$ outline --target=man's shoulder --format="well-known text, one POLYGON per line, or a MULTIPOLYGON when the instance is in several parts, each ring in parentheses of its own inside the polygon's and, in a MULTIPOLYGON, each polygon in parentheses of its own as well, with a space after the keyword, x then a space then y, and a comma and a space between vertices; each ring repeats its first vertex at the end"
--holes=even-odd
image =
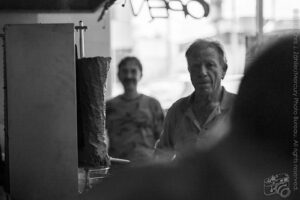
POLYGON ((159 100, 154 97, 143 94, 141 94, 141 98, 139 98, 143 101, 146 101, 147 102, 151 105, 159 105, 160 106, 161 105, 159 101, 159 100))
POLYGON ((233 100, 235 99, 237 95, 226 90, 225 91, 228 99, 233 100))
POLYGON ((227 101, 232 105, 230 106, 232 106, 234 102, 237 95, 228 91, 225 89, 225 93, 227 101))
POLYGON ((168 109, 168 113, 169 111, 172 112, 178 112, 182 113, 186 111, 189 106, 189 100, 191 96, 191 95, 178 99, 174 104, 173 102, 172 106, 168 109))
POLYGON ((186 105, 189 103, 189 98, 190 100, 191 95, 184 97, 179 99, 173 103, 172 107, 175 106, 176 107, 186 105))
POLYGON ((154 102, 158 102, 158 101, 155 97, 149 96, 145 94, 141 94, 141 97, 146 100, 154 102))
POLYGON ((229 92, 225 89, 224 88, 224 92, 223 97, 221 103, 221 109, 224 110, 230 110, 228 111, 232 110, 232 108, 234 104, 236 96, 236 94, 229 92))
POLYGON ((109 105, 115 104, 121 101, 121 95, 118 95, 118 96, 111 98, 107 100, 106 104, 111 104, 109 105))

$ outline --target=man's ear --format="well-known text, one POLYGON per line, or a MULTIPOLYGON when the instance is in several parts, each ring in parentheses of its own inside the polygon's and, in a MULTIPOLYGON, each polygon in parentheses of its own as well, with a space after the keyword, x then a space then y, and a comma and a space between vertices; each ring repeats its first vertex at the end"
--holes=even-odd
POLYGON ((223 71, 222 78, 223 80, 225 76, 228 68, 228 66, 226 62, 223 67, 223 71))

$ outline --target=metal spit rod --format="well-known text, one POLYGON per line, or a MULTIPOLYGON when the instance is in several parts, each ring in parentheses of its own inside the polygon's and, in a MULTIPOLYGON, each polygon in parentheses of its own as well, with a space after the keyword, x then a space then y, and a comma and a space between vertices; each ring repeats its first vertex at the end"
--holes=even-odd
POLYGON ((88 26, 84 26, 83 21, 79 21, 79 26, 75 26, 76 31, 80 30, 79 31, 79 52, 80 58, 81 58, 85 57, 85 53, 84 40, 84 32, 86 31, 87 27, 88 26))

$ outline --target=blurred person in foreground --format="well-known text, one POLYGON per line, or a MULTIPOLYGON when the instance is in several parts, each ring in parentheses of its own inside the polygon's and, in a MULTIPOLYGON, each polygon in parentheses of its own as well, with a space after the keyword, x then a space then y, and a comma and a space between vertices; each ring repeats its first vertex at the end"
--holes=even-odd
MULTIPOLYGON (((299 92, 297 85, 297 73, 299 68, 300 44, 300 34, 285 37, 269 47, 259 56, 254 61, 249 67, 242 82, 233 108, 230 128, 224 139, 216 146, 207 151, 199 151, 170 163, 150 166, 132 170, 106 180, 103 184, 81 197, 91 200, 98 199, 115 200, 138 200, 142 199, 169 200, 180 200, 184 199, 191 200, 206 199, 215 200, 219 199, 242 200, 268 200, 287 199, 294 200, 299 199, 298 176, 297 171, 299 163, 296 159, 299 146, 297 145, 298 137, 297 133, 298 125, 298 109, 296 105, 299 92)), ((216 133, 223 126, 215 128, 211 133, 216 133)))
POLYGON ((108 101, 107 102, 106 122, 109 141, 109 156, 125 159, 129 159, 134 164, 141 164, 148 161, 152 158, 155 142, 158 139, 161 132, 164 116, 163 111, 159 102, 159 101, 152 97, 147 96, 138 92, 137 87, 138 83, 142 77, 142 63, 135 57, 126 57, 121 60, 118 66, 118 77, 124 88, 124 93, 108 101))
POLYGON ((0 200, 4 200, 6 197, 5 191, 4 188, 4 172, 5 164, 3 160, 2 159, 2 149, 0 144, 0 200))
POLYGON ((171 106, 167 113, 162 134, 156 146, 155 155, 156 159, 161 160, 169 160, 175 157, 176 154, 180 153, 187 152, 197 146, 199 146, 206 149, 211 147, 220 141, 226 131, 221 129, 219 135, 210 135, 209 131, 220 123, 228 119, 233 103, 235 95, 228 92, 221 85, 221 80, 224 79, 228 67, 224 51, 220 43, 214 41, 199 39, 193 42, 187 50, 185 55, 187 60, 189 74, 195 90, 191 95, 180 99, 171 106))

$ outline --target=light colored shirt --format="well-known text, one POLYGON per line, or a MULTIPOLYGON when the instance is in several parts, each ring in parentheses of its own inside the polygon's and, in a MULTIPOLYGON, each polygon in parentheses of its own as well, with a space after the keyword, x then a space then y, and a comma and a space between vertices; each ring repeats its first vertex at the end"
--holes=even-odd
POLYGON ((164 115, 160 103, 154 98, 141 94, 137 98, 130 100, 125 99, 120 95, 112 99, 107 102, 107 115, 106 119, 107 131, 109 139, 109 155, 113 157, 128 159, 131 161, 143 161, 152 158, 154 149, 155 142, 159 137, 162 130, 164 115))
POLYGON ((222 87, 221 99, 220 104, 214 108, 206 120, 205 123, 201 126, 196 117, 192 109, 192 102, 194 97, 194 93, 187 97, 181 99, 174 103, 168 111, 165 119, 163 131, 158 142, 157 143, 155 153, 157 156, 161 156, 167 159, 171 159, 176 153, 180 152, 184 152, 196 147, 211 144, 216 142, 214 141, 221 138, 220 134, 216 134, 212 135, 208 133, 215 127, 221 123, 228 120, 231 109, 234 99, 235 95, 228 92, 222 87))

